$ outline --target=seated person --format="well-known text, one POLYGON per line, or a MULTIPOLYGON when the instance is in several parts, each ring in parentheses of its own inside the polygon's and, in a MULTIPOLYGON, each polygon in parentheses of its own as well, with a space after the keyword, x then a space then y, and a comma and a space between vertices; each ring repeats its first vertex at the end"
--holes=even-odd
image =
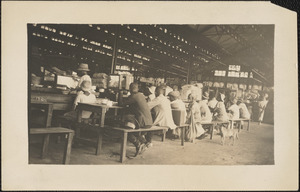
POLYGON ((237 99, 236 98, 232 100, 232 105, 228 108, 229 114, 228 112, 229 119, 233 119, 234 120, 239 119, 240 115, 240 113, 238 105, 235 103, 237 103, 237 99))
POLYGON ((153 125, 161 126, 165 126, 171 128, 169 129, 173 130, 177 127, 174 122, 173 120, 170 102, 163 94, 164 94, 164 89, 162 86, 158 86, 155 91, 156 98, 149 102, 148 103, 150 110, 152 110, 153 117, 154 121, 153 125))
MULTIPOLYGON (((80 89, 81 87, 81 92, 78 93, 76 98, 75 98, 73 107, 73 111, 65 113, 64 116, 67 119, 76 121, 77 117, 77 111, 75 111, 76 107, 77 107, 78 103, 96 103, 96 99, 95 95, 91 93, 91 85, 90 81, 83 81, 81 84, 80 89)), ((90 122, 89 118, 91 117, 92 112, 88 111, 82 111, 82 118, 83 122, 88 123, 90 122)))
POLYGON ((212 114, 205 100, 200 100, 202 101, 199 101, 200 110, 201 114, 201 122, 211 122, 212 120, 212 114))
MULTIPOLYGON (((242 100, 243 99, 239 99, 237 103, 238 106, 240 111, 240 118, 246 119, 250 119, 250 114, 246 105, 242 100)), ((244 122, 242 120, 241 122, 241 128, 243 128, 243 126, 244 122)))
POLYGON ((217 101, 216 107, 214 108, 213 113, 213 120, 216 121, 227 121, 229 120, 226 110, 224 102, 225 97, 224 95, 219 93, 216 99, 217 101))
MULTIPOLYGON (((138 92, 139 91, 138 84, 136 83, 131 83, 130 86, 130 95, 124 102, 121 98, 120 101, 120 105, 124 106, 129 105, 128 110, 125 117, 124 116, 125 125, 129 126, 133 126, 131 128, 139 129, 145 128, 149 128, 151 127, 153 123, 149 107, 148 106, 145 97, 142 93, 138 92)), ((146 133, 146 137, 137 133, 132 133, 128 135, 128 140, 135 145, 136 149, 136 152, 135 157, 146 149, 145 147, 149 147, 152 146, 152 136, 151 132, 146 133)))
POLYGON ((200 123, 201 121, 200 107, 196 101, 197 97, 196 94, 192 93, 188 96, 189 103, 190 101, 187 111, 187 124, 191 124, 190 125, 188 130, 186 130, 186 140, 188 141, 192 141, 196 138, 199 137, 199 139, 201 139, 205 137, 205 131, 202 127, 200 123))
POLYGON ((178 91, 173 91, 168 94, 168 95, 171 102, 171 108, 174 109, 178 109, 186 111, 185 103, 180 99, 180 92, 178 91))
MULTIPOLYGON (((180 94, 180 92, 178 91, 171 91, 168 95, 171 102, 171 109, 175 109, 180 110, 184 113, 183 115, 184 119, 183 117, 183 123, 187 122, 186 121, 186 109, 185 104, 180 98, 179 100, 180 94)), ((180 130, 181 129, 177 128, 173 130, 173 133, 174 139, 180 138, 178 137, 181 135, 180 130)))
POLYGON ((250 119, 250 114, 246 105, 242 100, 243 99, 239 99, 237 103, 237 104, 240 109, 240 118, 250 119))
POLYGON ((213 111, 213 110, 216 106, 218 102, 215 96, 215 92, 210 92, 209 95, 208 106, 211 111, 213 111))

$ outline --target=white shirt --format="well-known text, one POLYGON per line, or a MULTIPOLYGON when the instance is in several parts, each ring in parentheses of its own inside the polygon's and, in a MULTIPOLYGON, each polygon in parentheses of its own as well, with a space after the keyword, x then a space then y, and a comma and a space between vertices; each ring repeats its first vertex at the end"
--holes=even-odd
POLYGON ((215 98, 211 100, 208 102, 208 107, 212 108, 213 110, 215 108, 218 102, 215 98))
POLYGON ((241 118, 251 119, 250 118, 250 114, 248 110, 246 105, 244 103, 240 103, 239 106, 240 110, 240 114, 241 118))
POLYGON ((240 114, 239 109, 239 107, 235 104, 232 105, 227 109, 232 112, 232 119, 239 119, 240 114))
POLYGON ((212 114, 205 100, 203 100, 199 102, 200 109, 201 115, 201 121, 209 122, 212 121, 212 114))
POLYGON ((170 128, 171 129, 175 129, 176 127, 176 126, 173 119, 170 102, 166 97, 161 94, 162 95, 160 95, 148 103, 148 105, 150 109, 155 108, 155 115, 156 117, 154 121, 153 125, 164 126, 166 126, 170 128))
MULTIPOLYGON (((74 102, 74 105, 77 106, 79 102, 80 103, 96 103, 96 96, 93 94, 91 92, 89 96, 88 94, 88 96, 83 93, 79 93, 76 98, 74 102)), ((82 111, 82 118, 89 118, 91 116, 92 112, 88 111, 82 111)))

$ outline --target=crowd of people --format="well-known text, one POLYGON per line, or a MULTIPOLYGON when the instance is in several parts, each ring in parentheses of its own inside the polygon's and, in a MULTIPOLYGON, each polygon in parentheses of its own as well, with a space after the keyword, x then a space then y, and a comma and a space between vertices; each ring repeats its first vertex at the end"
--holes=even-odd
MULTIPOLYGON (((225 96, 224 92, 204 91, 201 99, 193 92, 188 95, 188 100, 186 101, 181 100, 181 94, 177 86, 174 86, 172 90, 167 90, 167 86, 157 86, 159 87, 150 86, 142 90, 138 83, 132 83, 130 86, 130 95, 126 98, 120 97, 119 105, 124 107, 126 111, 122 118, 122 122, 123 126, 134 129, 150 128, 152 126, 164 126, 169 128, 167 136, 173 139, 179 139, 181 134, 174 121, 172 113, 172 110, 178 110, 182 111, 184 118, 184 123, 188 124, 189 128, 186 131, 184 140, 189 141, 194 141, 194 139, 203 139, 208 135, 204 128, 202 127, 201 122, 221 121, 227 121, 231 119, 236 119, 243 118, 250 119, 252 111, 251 105, 247 101, 232 95, 225 96)), ((136 146, 136 156, 148 148, 152 146, 152 132, 148 132, 144 134, 129 134, 128 140, 136 146)), ((92 103, 96 102, 96 98, 91 92, 91 83, 89 79, 83 79, 80 85, 80 89, 74 103, 74 110, 78 102, 83 102, 92 103)), ((268 102, 268 96, 266 93, 258 103, 259 111, 258 119, 259 123, 262 121, 265 109, 268 102)), ((87 112, 83 112, 83 119, 89 119, 91 113, 87 112)), ((74 111, 66 114, 65 116, 69 116, 76 119, 76 114, 74 111)))

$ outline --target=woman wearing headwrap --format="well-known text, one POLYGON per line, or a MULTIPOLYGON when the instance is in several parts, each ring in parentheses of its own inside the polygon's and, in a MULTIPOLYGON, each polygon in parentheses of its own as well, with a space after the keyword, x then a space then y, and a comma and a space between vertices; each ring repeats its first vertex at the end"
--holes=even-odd
POLYGON ((200 110, 201 114, 201 122, 211 122, 212 120, 212 114, 205 100, 200 100, 202 101, 199 101, 200 110))
POLYGON ((189 103, 190 101, 187 111, 187 124, 189 124, 190 125, 188 130, 186 130, 186 140, 189 141, 193 142, 195 138, 199 137, 199 139, 201 139, 205 137, 205 131, 202 127, 200 123, 201 122, 201 118, 200 107, 196 101, 197 97, 197 95, 193 93, 190 93, 188 97, 189 103))
POLYGON ((225 96, 226 95, 224 95, 220 93, 219 93, 216 99, 218 101, 213 111, 214 116, 213 119, 213 120, 218 121, 227 121, 229 120, 226 110, 224 102, 225 96))

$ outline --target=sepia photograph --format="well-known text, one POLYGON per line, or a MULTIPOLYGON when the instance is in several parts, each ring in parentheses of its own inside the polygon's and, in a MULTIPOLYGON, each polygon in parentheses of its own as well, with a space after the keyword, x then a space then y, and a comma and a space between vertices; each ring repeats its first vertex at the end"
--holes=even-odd
POLYGON ((30 98, 29 109, 29 164, 118 164, 217 165, 270 165, 274 164, 274 31, 275 25, 144 25, 122 24, 118 25, 88 24, 55 24, 36 23, 28 25, 28 67, 30 76, 28 85, 30 98))
POLYGON ((19 191, 24 190, 81 190, 85 191, 114 190, 122 191, 133 190, 151 190, 155 191, 172 190, 195 190, 199 191, 216 190, 297 190, 299 181, 298 173, 299 151, 297 31, 297 13, 268 2, 228 2, 164 1, 5 1, 1 3, 1 76, 2 81, 1 164, 1 190, 19 191))

